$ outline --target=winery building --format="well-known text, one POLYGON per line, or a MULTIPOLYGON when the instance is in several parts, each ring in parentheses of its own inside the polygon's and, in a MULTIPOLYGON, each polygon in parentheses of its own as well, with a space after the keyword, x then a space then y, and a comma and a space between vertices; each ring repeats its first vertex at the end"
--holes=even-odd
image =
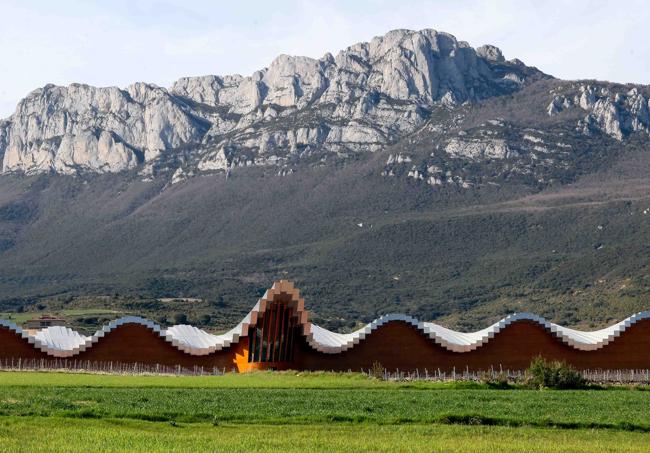
POLYGON ((272 286, 238 325, 224 334, 216 335, 188 325, 180 325, 164 328, 146 319, 129 316, 113 321, 91 336, 85 336, 65 326, 52 326, 34 331, 26 331, 10 322, 0 320, 0 362, 22 359, 67 359, 94 362, 133 363, 188 367, 203 367, 242 371, 261 369, 352 370, 368 369, 377 361, 388 370, 485 370, 499 367, 512 370, 525 369, 535 356, 564 360, 579 369, 650 369, 650 311, 641 312, 602 330, 585 332, 560 326, 528 313, 513 314, 482 330, 471 333, 458 332, 430 322, 423 322, 406 315, 390 314, 381 317, 352 333, 335 333, 311 323, 303 298, 291 282, 282 280, 272 286))

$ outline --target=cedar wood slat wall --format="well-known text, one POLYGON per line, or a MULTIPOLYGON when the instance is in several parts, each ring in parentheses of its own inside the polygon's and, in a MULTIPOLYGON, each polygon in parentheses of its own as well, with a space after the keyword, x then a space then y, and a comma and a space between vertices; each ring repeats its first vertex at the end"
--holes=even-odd
MULTIPOLYGON (((520 321, 507 327, 486 344, 474 351, 462 353, 451 352, 434 343, 411 325, 398 321, 383 326, 350 350, 337 354, 325 354, 313 350, 301 336, 294 344, 294 361, 290 363, 266 362, 242 365, 236 361, 236 354, 248 356, 248 340, 246 336, 229 348, 204 356, 193 356, 180 351, 143 326, 134 324, 120 326, 88 350, 73 358, 79 360, 130 363, 214 367, 239 370, 273 368, 290 368, 310 370, 355 370, 370 368, 376 360, 389 370, 444 370, 478 370, 491 368, 518 369, 526 368, 533 357, 541 355, 550 359, 565 360, 580 369, 647 369, 650 365, 650 320, 644 320, 632 326, 615 341, 596 351, 578 351, 563 343, 537 324, 527 321, 520 321)), ((0 327, 0 358, 51 358, 8 329, 0 327)))
MULTIPOLYGON (((229 370, 235 366, 235 354, 242 354, 244 349, 248 350, 248 338, 244 338, 238 343, 224 350, 205 356, 192 356, 177 349, 169 343, 146 327, 138 324, 126 324, 118 327, 101 339, 89 349, 69 359, 74 360, 104 362, 141 363, 167 365, 180 365, 185 367, 198 366, 225 368, 229 370)), ((35 348, 18 335, 6 328, 0 327, 0 359, 11 358, 32 358, 53 359, 48 355, 35 348)))
POLYGON ((506 327, 488 342, 474 351, 459 353, 450 351, 436 344, 411 325, 400 321, 393 322, 381 327, 353 348, 340 354, 325 354, 313 350, 305 341, 301 341, 295 360, 296 368, 308 370, 328 369, 341 370, 370 368, 375 360, 391 371, 398 369, 406 371, 439 369, 443 371, 460 370, 487 370, 491 367, 515 370, 527 368, 534 357, 541 355, 549 359, 564 360, 580 369, 646 369, 650 367, 650 320, 644 320, 632 326, 612 343, 597 351, 579 351, 563 343, 538 324, 528 321, 520 321, 506 327))
MULTIPOLYGON (((296 296, 278 292, 258 321, 263 322, 267 345, 264 352, 268 361, 281 356, 282 348, 292 348, 292 362, 268 362, 248 363, 249 337, 241 337, 237 344, 205 356, 194 356, 180 351, 146 327, 138 324, 125 324, 108 333, 89 349, 71 359, 96 362, 111 362, 214 367, 229 370, 235 368, 240 371, 270 368, 283 369, 288 368, 310 370, 357 370, 370 368, 375 360, 391 371, 398 369, 405 371, 424 370, 482 370, 501 367, 513 370, 526 368, 534 356, 541 355, 547 358, 564 360, 580 369, 650 369, 650 319, 643 320, 633 325, 607 346, 595 351, 579 351, 567 345, 538 324, 530 321, 518 321, 506 327, 485 344, 474 351, 461 353, 452 352, 438 345, 413 326, 401 321, 394 321, 380 327, 351 349, 337 354, 327 354, 316 351, 307 342, 299 326, 306 320, 306 313, 294 310, 296 296), (284 329, 295 332, 294 336, 276 348, 276 340, 285 338, 284 329), (283 315, 286 309, 292 314, 285 328, 283 315)), ((52 359, 48 355, 35 348, 17 334, 4 327, 0 327, 0 359, 52 359)))

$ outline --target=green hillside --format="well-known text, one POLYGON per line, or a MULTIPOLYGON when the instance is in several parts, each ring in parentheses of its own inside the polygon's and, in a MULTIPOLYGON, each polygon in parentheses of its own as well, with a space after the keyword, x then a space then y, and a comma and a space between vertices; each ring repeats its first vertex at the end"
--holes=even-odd
POLYGON ((559 86, 571 90, 569 82, 541 81, 511 95, 460 108, 461 123, 441 110, 418 132, 378 153, 361 154, 319 165, 303 165, 286 177, 262 168, 241 168, 229 174, 200 175, 173 186, 168 180, 145 181, 135 173, 71 177, 56 175, 27 176, 3 175, 0 179, 0 311, 66 314, 73 325, 91 330, 108 319, 127 313, 140 314, 168 324, 183 314, 190 322, 219 331, 238 322, 275 278, 292 279, 301 288, 316 323, 344 331, 387 312, 403 312, 465 330, 482 327, 513 311, 533 311, 562 324, 597 327, 650 307, 648 256, 650 249, 650 157, 647 137, 632 134, 622 142, 601 134, 586 136, 575 131, 575 114, 568 112, 552 118, 546 115, 544 93, 559 86), (559 141, 574 150, 543 161, 522 151, 508 160, 460 161, 443 157, 438 146, 450 136, 479 137, 496 126, 514 147, 528 134, 537 134, 549 143, 559 141), (384 177, 388 156, 401 153, 411 155, 413 167, 437 165, 454 171, 472 184, 465 188, 449 184, 436 187, 405 174, 411 165, 384 177), (446 127, 443 137, 435 125, 446 127), (498 126, 486 122, 499 117, 498 126), (176 298, 198 298, 190 303, 176 298))

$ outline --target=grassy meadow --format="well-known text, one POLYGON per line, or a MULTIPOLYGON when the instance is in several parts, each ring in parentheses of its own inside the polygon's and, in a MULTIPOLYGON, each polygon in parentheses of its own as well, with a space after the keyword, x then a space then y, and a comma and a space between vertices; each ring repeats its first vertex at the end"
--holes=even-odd
POLYGON ((71 373, 0 372, 0 441, 3 451, 88 451, 89 447, 110 451, 185 451, 189 450, 244 451, 256 450, 311 451, 514 451, 518 452, 559 451, 650 451, 650 391, 643 387, 569 391, 509 389, 498 390, 479 383, 384 382, 356 374, 273 372, 207 377, 147 376, 127 376, 71 373))

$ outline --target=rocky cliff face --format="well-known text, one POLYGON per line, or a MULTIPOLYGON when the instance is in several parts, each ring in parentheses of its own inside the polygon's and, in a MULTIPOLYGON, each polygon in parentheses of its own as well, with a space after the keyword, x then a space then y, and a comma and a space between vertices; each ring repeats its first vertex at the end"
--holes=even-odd
POLYGON ((448 34, 429 30, 416 31, 396 30, 369 42, 357 44, 342 51, 335 57, 329 54, 320 59, 281 55, 266 68, 249 76, 212 76, 181 78, 169 90, 140 82, 124 89, 98 88, 76 84, 66 87, 48 85, 33 92, 19 103, 14 115, 0 125, 0 154, 4 154, 2 172, 44 173, 113 172, 134 169, 153 175, 181 172, 220 171, 239 165, 283 165, 292 160, 335 156, 344 157, 351 153, 377 150, 422 126, 434 111, 517 91, 524 83, 545 77, 542 73, 516 60, 507 63, 497 47, 486 46, 476 49, 448 34))
POLYGON ((69 174, 84 170, 98 172, 115 172, 133 168, 140 162, 153 160, 164 150, 199 141, 206 129, 204 122, 195 117, 175 98, 165 90, 151 85, 138 83, 123 90, 116 88, 98 88, 75 84, 68 87, 46 86, 33 92, 20 102, 15 113, 9 120, 5 129, 3 172, 20 171, 27 173, 56 172, 69 174))
POLYGON ((407 166, 403 159, 388 159, 382 175, 409 177, 432 186, 452 184, 463 188, 492 183, 515 174, 539 183, 556 179, 558 174, 575 174, 578 163, 588 151, 588 136, 623 142, 635 134, 650 134, 650 93, 646 87, 595 82, 567 82, 555 80, 518 60, 506 61, 498 48, 488 45, 476 49, 448 34, 429 30, 397 30, 318 59, 280 55, 267 67, 247 77, 236 75, 181 78, 168 89, 140 82, 124 89, 92 87, 74 84, 67 87, 49 85, 36 90, 20 102, 14 115, 0 124, 0 151, 3 172, 80 174, 137 171, 144 179, 161 177, 175 183, 205 172, 230 172, 237 167, 252 166, 266 167, 283 176, 294 172, 302 165, 318 165, 398 145, 430 151, 408 157, 415 161, 407 166), (518 110, 525 115, 542 115, 534 122, 543 126, 531 133, 515 115, 504 123, 499 116, 487 117, 482 125, 471 123, 480 105, 506 94, 508 107, 491 108, 501 112, 518 110), (466 171, 480 164, 490 166, 488 178, 466 171), (545 82, 551 86, 541 94, 535 94, 545 82), (513 100, 523 92, 525 99, 513 100))
POLYGON ((8 131, 10 126, 10 122, 8 121, 0 121, 0 159, 4 157, 4 152, 7 146, 8 138, 8 131))
POLYGON ((587 135, 597 132, 602 132, 620 141, 634 132, 650 133, 650 100, 638 88, 598 86, 591 84, 580 84, 576 91, 575 86, 569 86, 562 90, 568 92, 556 94, 547 108, 548 114, 553 116, 573 108, 580 108, 588 114, 577 123, 577 129, 587 135))

